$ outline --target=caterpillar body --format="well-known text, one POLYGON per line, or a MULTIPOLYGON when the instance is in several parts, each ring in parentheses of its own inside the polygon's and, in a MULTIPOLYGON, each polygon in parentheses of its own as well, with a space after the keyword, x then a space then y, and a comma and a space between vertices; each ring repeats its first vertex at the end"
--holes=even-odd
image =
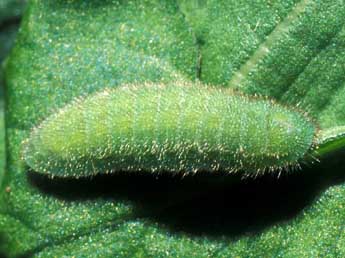
POLYGON ((199 171, 215 171, 236 172, 240 170, 252 175, 297 165, 313 149, 316 132, 316 127, 304 114, 276 103, 272 100, 249 97, 232 93, 228 90, 197 84, 175 82, 167 85, 156 83, 147 83, 143 85, 126 85, 112 89, 107 89, 82 99, 77 99, 49 117, 33 130, 24 144, 23 157, 27 164, 35 171, 61 177, 75 177, 90 176, 100 173, 114 173, 118 171, 146 171, 150 172, 191 173, 199 171))

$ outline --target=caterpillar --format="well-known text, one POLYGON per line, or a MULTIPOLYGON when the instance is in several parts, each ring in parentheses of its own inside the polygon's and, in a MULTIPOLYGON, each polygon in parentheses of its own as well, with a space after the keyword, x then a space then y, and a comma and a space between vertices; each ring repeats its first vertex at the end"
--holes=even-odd
POLYGON ((26 163, 35 171, 53 176, 66 177, 80 177, 91 176, 101 173, 114 173, 118 171, 144 171, 162 173, 194 173, 200 171, 224 171, 228 173, 243 171, 250 176, 262 173, 296 166, 313 149, 317 130, 313 122, 303 113, 276 103, 269 99, 250 97, 234 93, 229 90, 210 86, 199 83, 176 82, 164 85, 157 83, 147 83, 140 85, 131 84, 104 90, 84 98, 78 98, 47 118, 39 125, 33 129, 28 139, 24 142, 23 157, 26 163))

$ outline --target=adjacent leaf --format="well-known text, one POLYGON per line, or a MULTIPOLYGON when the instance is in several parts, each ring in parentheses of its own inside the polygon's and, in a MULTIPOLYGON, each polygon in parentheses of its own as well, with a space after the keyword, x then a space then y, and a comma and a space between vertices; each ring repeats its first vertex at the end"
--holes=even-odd
MULTIPOLYGON (((25 1, 12 1, 1 1, 0 4, 0 64, 0 68, 3 61, 8 54, 13 44, 19 25, 19 15, 23 8, 25 1)), ((4 95, 3 82, 2 69, 0 69, 0 187, 4 174, 5 162, 6 158, 5 151, 5 136, 4 113, 4 95)))
POLYGON ((4 26, 4 23, 8 23, 9 20, 13 21, 14 20, 18 20, 18 19, 21 15, 23 11, 25 6, 26 0, 1 0, 0 5, 0 26, 4 26))
POLYGON ((344 24, 345 6, 343 0, 327 1, 206 1, 160 1, 156 0, 134 1, 93 1, 33 0, 29 4, 16 45, 7 63, 6 79, 8 107, 6 115, 8 151, 7 172, 0 199, 0 239, 2 252, 9 256, 30 255, 38 257, 62 256, 91 257, 210 257, 227 257, 231 256, 256 257, 270 256, 275 257, 340 257, 345 255, 343 231, 345 191, 342 173, 345 163, 341 162, 342 150, 318 165, 304 167, 302 171, 285 175, 279 178, 268 176, 240 181, 236 178, 216 175, 200 175, 185 178, 139 174, 131 175, 101 176, 86 180, 50 179, 30 172, 21 158, 21 143, 37 123, 76 97, 86 95, 106 87, 116 87, 122 83, 150 81, 162 83, 179 79, 189 81, 197 80, 253 94, 267 95, 286 105, 297 106, 311 114, 322 130, 345 125, 344 96, 344 24))

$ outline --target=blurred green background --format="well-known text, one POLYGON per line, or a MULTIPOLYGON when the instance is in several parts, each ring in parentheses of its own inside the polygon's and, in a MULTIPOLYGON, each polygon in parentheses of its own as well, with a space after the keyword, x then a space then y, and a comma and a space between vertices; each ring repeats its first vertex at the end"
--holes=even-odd
MULTIPOLYGON (((19 27, 21 16, 26 4, 26 0, 0 0, 0 63, 1 65, 8 54, 14 42, 19 27)), ((4 171, 6 157, 5 152, 5 137, 4 114, 4 87, 2 75, 2 69, 0 69, 0 187, 5 169, 4 171)))

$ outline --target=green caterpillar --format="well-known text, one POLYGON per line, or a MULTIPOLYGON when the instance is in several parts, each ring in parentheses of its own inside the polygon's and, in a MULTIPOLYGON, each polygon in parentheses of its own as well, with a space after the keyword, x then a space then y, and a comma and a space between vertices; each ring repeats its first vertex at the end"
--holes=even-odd
POLYGON ((78 99, 52 115, 32 131, 30 137, 24 143, 23 157, 27 164, 35 171, 61 177, 77 177, 90 176, 100 173, 112 173, 118 171, 133 171, 194 173, 198 171, 215 171, 236 172, 240 170, 249 175, 253 175, 298 165, 313 149, 317 130, 313 123, 303 114, 265 99, 253 98, 234 94, 228 90, 197 84, 175 82, 167 85, 148 83, 141 85, 126 85, 113 89, 107 89, 83 99, 78 99))

